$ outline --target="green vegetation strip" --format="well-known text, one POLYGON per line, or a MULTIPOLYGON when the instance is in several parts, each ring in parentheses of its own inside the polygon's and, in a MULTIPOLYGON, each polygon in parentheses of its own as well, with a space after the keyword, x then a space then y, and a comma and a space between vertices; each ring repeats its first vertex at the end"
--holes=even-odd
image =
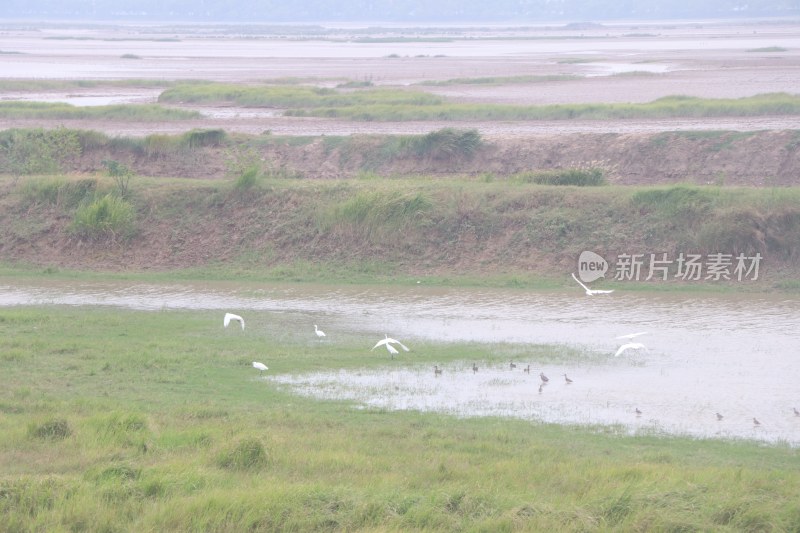
POLYGON ((79 107, 64 103, 25 102, 16 101, 5 101, 0 103, 0 118, 13 119, 61 119, 74 120, 85 119, 108 120, 143 121, 170 121, 194 119, 202 116, 200 112, 169 108, 160 105, 144 104, 126 104, 79 107))
POLYGON ((709 99, 679 96, 666 97, 647 103, 635 104, 568 104, 537 106, 490 104, 448 103, 425 105, 396 105, 378 104, 332 107, 311 107, 304 109, 288 109, 285 114, 289 116, 313 116, 368 121, 450 120, 455 121, 478 120, 557 120, 580 119, 606 120, 611 119, 689 117, 753 116, 766 115, 800 115, 800 96, 780 93, 735 99, 709 99))
MULTIPOLYGON (((179 85, 165 90, 159 97, 159 102, 223 103, 256 107, 270 107, 284 109, 287 116, 315 116, 370 121, 453 120, 544 120, 697 117, 778 115, 800 115, 800 95, 781 93, 765 94, 736 99, 712 99, 681 96, 669 96, 647 103, 623 104, 572 104, 537 106, 493 104, 449 103, 442 97, 419 91, 383 88, 366 88, 359 90, 340 90, 314 87, 250 86, 208 83, 203 84, 179 85)), ((521 77, 517 78, 486 78, 486 83, 505 83, 531 81, 539 78, 521 77)), ((445 81, 440 83, 483 83, 484 78, 445 81)), ((542 81, 551 79, 545 76, 542 81)))
POLYGON ((390 369, 418 365, 425 369, 451 360, 507 362, 503 346, 421 344, 393 362, 368 350, 375 341, 352 333, 332 342, 317 343, 310 325, 281 313, 249 312, 247 331, 222 329, 222 312, 137 311, 63 307, 0 307, 0 515, 0 531, 14 531, 606 531, 793 531, 800 525, 800 469, 797 449, 748 443, 620 435, 615 428, 582 429, 496 418, 462 419, 441 415, 353 408, 349 404, 300 398, 265 380, 250 365, 255 359, 269 365, 267 375, 346 368, 390 369))

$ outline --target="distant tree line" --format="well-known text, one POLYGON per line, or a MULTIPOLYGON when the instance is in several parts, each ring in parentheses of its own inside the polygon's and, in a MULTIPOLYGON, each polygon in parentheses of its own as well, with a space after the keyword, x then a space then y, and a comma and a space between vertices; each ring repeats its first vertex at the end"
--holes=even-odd
POLYGON ((4 0, 0 4, 0 17, 22 19, 80 20, 239 22, 333 22, 338 21, 393 22, 498 22, 514 24, 536 21, 577 21, 631 19, 689 19, 800 16, 800 2, 795 0, 537 0, 398 0, 216 0, 4 0))

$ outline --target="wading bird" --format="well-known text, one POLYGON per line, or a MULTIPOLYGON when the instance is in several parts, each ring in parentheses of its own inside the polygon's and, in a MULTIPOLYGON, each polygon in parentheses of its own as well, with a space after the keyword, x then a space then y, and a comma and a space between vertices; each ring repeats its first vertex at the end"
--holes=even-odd
POLYGON ((635 410, 635 412, 637 416, 641 416, 642 415, 642 411, 637 407, 635 410))
POLYGON ((591 289, 580 281, 575 275, 576 274, 572 273, 573 278, 579 285, 585 289, 586 295, 592 296, 598 294, 609 294, 613 292, 613 290, 595 290, 591 289))
POLYGON ((794 415, 800 417, 800 412, 797 408, 793 408, 794 415))
POLYGON ((473 363, 472 368, 473 373, 477 373, 478 369, 478 367, 476 363, 473 363))
POLYGON ((267 370, 269 370, 267 366, 260 362, 254 362, 253 361, 252 366, 257 369, 262 373, 267 370))
POLYGON ((315 332, 318 338, 322 338, 326 336, 326 335, 322 330, 318 329, 317 325, 316 324, 314 325, 315 331, 315 332))
POLYGON ((530 373, 530 366, 529 364, 522 370, 526 373, 530 373))
POLYGON ((386 333, 385 335, 385 339, 378 341, 374 347, 370 350, 373 350, 378 347, 382 345, 386 345, 391 354, 393 349, 395 354, 398 353, 393 347, 391 349, 390 346, 392 344, 397 344, 402 349, 407 352, 411 350, 402 343, 398 340, 391 338, 390 339, 386 333))
POLYGON ((549 380, 549 378, 541 372, 540 373, 540 380, 541 378, 542 382, 547 383, 549 380))
POLYGON ((569 378, 568 378, 567 374, 562 374, 564 375, 566 384, 570 384, 573 383, 573 380, 569 378))
POLYGON ((754 416, 753 421, 754 426, 759 426, 761 425, 760 421, 756 418, 754 416))
POLYGON ((513 362, 510 362, 510 368, 511 370, 515 369, 517 365, 513 362))
POLYGON ((442 369, 439 368, 436 364, 434 368, 435 376, 438 376, 442 374, 442 369))
POLYGON ((231 313, 226 313, 224 317, 224 321, 223 323, 225 328, 227 328, 231 321, 236 321, 240 322, 242 330, 246 329, 245 328, 245 324, 244 320, 241 316, 231 313))
POLYGON ((717 420, 720 421, 724 419, 723 415, 717 412, 716 415, 717 420))
POLYGON ((631 349, 633 350, 646 349, 645 345, 641 343, 626 343, 619 347, 619 348, 614 355, 617 357, 627 350, 631 349))
POLYGON ((541 394, 543 391, 543 387, 544 387, 546 383, 542 382, 544 383, 541 383, 538 389, 539 394, 541 394))

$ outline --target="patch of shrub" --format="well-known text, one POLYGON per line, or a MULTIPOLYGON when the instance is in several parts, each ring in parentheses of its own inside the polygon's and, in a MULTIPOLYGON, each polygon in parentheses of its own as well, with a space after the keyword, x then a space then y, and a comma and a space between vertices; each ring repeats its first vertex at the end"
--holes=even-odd
POLYGON ((634 194, 631 200, 633 206, 643 211, 654 211, 670 217, 703 215, 708 212, 712 204, 712 199, 709 193, 700 189, 680 186, 663 189, 642 190, 634 194))
POLYGON ((183 134, 183 142, 190 148, 194 148, 211 146, 215 147, 220 146, 227 140, 227 133, 222 129, 208 129, 204 130, 193 130, 183 134))
POLYGON ((29 435, 34 438, 45 440, 62 440, 68 437, 73 433, 68 423, 65 419, 53 419, 38 425, 33 425, 29 426, 29 435))
POLYGON ((452 128, 444 128, 421 136, 412 136, 404 137, 401 141, 401 147, 407 152, 419 157, 429 157, 433 159, 448 159, 458 157, 470 157, 482 146, 482 139, 480 134, 476 129, 466 130, 460 130, 452 128))
POLYGON ((516 179, 526 183, 533 183, 547 185, 570 186, 598 186, 605 185, 606 181, 602 169, 597 168, 581 169, 574 168, 559 170, 543 171, 520 174, 515 176, 516 179))
POLYGON ((87 198, 91 197, 95 191, 98 182, 94 179, 83 179, 70 181, 60 178, 43 178, 37 179, 29 178, 21 184, 21 192, 26 205, 47 205, 68 208, 74 208, 87 198))
POLYGON ((265 449, 259 440, 255 439, 245 439, 240 442, 233 448, 219 454, 215 463, 221 468, 231 470, 256 470, 266 466, 268 459, 265 449))
POLYGON ((90 203, 79 206, 75 213, 71 228, 74 233, 82 238, 94 239, 109 238, 113 240, 130 238, 135 232, 134 219, 134 210, 132 205, 124 199, 111 194, 96 199, 90 203))
POLYGON ((131 178, 134 174, 133 170, 126 165, 115 160, 104 160, 101 162, 106 168, 108 173, 114 180, 117 194, 122 198, 124 198, 128 195, 129 189, 129 183, 131 178))
POLYGON ((50 174, 61 172, 62 166, 67 162, 81 155, 81 146, 76 131, 61 127, 50 130, 40 128, 34 129, 13 129, 0 132, 0 171, 5 171, 17 175, 50 174))

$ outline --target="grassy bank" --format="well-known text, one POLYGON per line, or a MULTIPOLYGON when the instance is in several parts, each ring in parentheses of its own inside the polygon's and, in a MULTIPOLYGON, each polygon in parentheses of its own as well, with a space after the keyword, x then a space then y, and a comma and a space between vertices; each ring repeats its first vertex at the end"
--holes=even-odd
MULTIPOLYGON (((736 99, 713 99, 682 96, 670 96, 646 103, 624 103, 571 104, 536 106, 496 104, 452 103, 441 97, 423 91, 385 88, 369 88, 358 90, 341 90, 313 87, 289 87, 269 85, 251 86, 210 83, 195 83, 173 86, 159 95, 159 103, 188 102, 202 104, 230 104, 252 107, 270 107, 284 109, 287 116, 337 117, 359 120, 405 121, 410 120, 529 120, 605 119, 784 115, 800 115, 800 96, 783 93, 764 94, 736 99)), ((518 78, 469 78, 449 80, 440 84, 463 83, 498 83, 554 81, 547 77, 522 77, 518 78)))
POLYGON ((6 264, 29 264, 31 268, 129 272, 183 272, 185 276, 350 282, 410 282, 424 278, 433 282, 542 287, 569 281, 581 251, 592 250, 611 260, 623 254, 666 254, 674 260, 681 253, 763 255, 759 279, 749 282, 701 280, 678 283, 675 279, 677 264, 672 264, 668 281, 627 282, 636 288, 731 287, 740 290, 789 290, 796 285, 800 238, 800 191, 794 188, 766 189, 678 186, 674 187, 561 186, 534 184, 529 174, 488 180, 484 177, 441 179, 412 178, 327 181, 257 178, 250 184, 146 178, 133 178, 121 203, 107 199, 118 193, 118 183, 108 176, 88 179, 34 177, 5 181, 0 198, 4 231, 0 243, 6 264), (79 218, 94 205, 93 218, 79 218), (105 227, 117 220, 120 226, 105 227))
POLYGON ((19 101, 0 102, 0 118, 13 119, 38 119, 51 120, 55 119, 74 120, 112 120, 135 121, 151 121, 155 122, 185 120, 198 118, 202 116, 199 112, 176 109, 153 104, 123 104, 96 106, 86 106, 80 107, 65 103, 23 102, 19 101))
POLYGON ((612 429, 597 431, 501 419, 460 419, 439 415, 352 408, 345 403, 298 398, 259 378, 250 361, 264 360, 271 374, 342 368, 426 365, 457 359, 507 361, 502 345, 416 346, 413 353, 393 362, 368 351, 372 341, 353 334, 322 344, 309 339, 309 327, 281 313, 249 313, 247 332, 222 329, 220 312, 136 311, 50 307, 0 309, 0 365, 4 385, 0 390, 0 524, 2 531, 276 531, 359 530, 518 531, 691 530, 792 531, 800 526, 798 450, 734 442, 620 436, 612 429))

